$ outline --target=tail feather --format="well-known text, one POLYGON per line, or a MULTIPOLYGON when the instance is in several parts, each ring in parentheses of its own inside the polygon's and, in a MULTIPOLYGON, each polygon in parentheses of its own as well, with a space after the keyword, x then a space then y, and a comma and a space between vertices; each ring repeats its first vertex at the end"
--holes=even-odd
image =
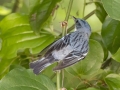
POLYGON ((39 63, 43 61, 45 58, 44 57, 39 60, 37 60, 35 61, 30 63, 30 68, 34 68, 35 66, 39 65, 39 63))
POLYGON ((36 61, 30 63, 30 68, 33 68, 38 65, 41 61, 40 60, 36 60, 36 61))
POLYGON ((40 66, 36 66, 33 70, 34 73, 37 74, 38 74, 42 71, 47 67, 50 65, 51 65, 51 63, 47 63, 45 64, 44 64, 40 66))
POLYGON ((53 63, 49 61, 51 61, 51 60, 44 58, 40 59, 42 60, 38 60, 30 63, 30 68, 34 70, 32 71, 36 74, 38 74, 42 71, 47 67, 53 63))

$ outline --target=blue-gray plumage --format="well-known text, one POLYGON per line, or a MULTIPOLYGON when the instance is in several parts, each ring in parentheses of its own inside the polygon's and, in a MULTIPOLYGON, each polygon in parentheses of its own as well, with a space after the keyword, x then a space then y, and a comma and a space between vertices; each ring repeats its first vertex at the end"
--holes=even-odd
POLYGON ((75 22, 75 31, 69 34, 68 34, 62 38, 58 40, 55 42, 50 46, 49 47, 47 52, 42 59, 35 61, 30 63, 30 68, 32 68, 34 73, 37 74, 38 74, 43 70, 50 65, 55 62, 59 62, 58 66, 57 66, 52 70, 59 70, 74 64, 75 63, 83 59, 84 59, 87 54, 89 49, 89 44, 88 46, 89 40, 89 38, 91 33, 91 29, 88 23, 84 20, 77 18, 73 17, 75 22))

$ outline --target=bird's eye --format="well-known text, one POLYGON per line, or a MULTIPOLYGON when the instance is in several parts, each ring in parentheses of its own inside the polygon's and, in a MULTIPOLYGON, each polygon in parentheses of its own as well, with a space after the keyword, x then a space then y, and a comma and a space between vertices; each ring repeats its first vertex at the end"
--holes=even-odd
POLYGON ((79 23, 77 19, 76 22, 77 23, 79 23))
POLYGON ((77 26, 81 26, 81 22, 80 24, 79 20, 76 20, 76 24, 77 26))

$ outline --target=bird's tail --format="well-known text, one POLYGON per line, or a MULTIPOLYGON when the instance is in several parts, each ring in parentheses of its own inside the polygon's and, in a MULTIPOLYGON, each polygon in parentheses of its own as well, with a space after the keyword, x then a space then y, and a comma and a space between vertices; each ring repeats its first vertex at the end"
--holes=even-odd
POLYGON ((52 64, 54 60, 52 60, 45 58, 43 58, 41 59, 30 63, 30 68, 34 70, 32 71, 36 74, 38 74, 47 67, 52 64))

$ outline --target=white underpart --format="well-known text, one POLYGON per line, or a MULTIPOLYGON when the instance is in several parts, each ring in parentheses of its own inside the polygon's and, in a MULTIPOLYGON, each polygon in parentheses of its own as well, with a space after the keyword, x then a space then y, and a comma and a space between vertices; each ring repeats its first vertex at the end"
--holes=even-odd
POLYGON ((76 27, 74 30, 75 31, 77 31, 76 27))
POLYGON ((55 59, 62 60, 71 52, 74 50, 70 47, 72 46, 67 45, 69 46, 62 48, 63 49, 56 51, 58 50, 53 51, 52 54, 55 59))

